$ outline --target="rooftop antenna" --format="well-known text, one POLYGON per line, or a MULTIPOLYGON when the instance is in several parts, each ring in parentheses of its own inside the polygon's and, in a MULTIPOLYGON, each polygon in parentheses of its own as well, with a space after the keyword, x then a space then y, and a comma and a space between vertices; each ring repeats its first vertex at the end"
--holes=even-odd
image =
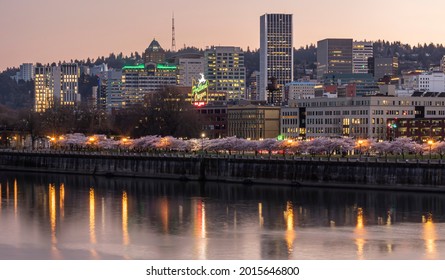
POLYGON ((174 16, 174 12, 172 15, 172 44, 171 48, 173 52, 174 51, 175 53, 176 49, 175 34, 174 16))

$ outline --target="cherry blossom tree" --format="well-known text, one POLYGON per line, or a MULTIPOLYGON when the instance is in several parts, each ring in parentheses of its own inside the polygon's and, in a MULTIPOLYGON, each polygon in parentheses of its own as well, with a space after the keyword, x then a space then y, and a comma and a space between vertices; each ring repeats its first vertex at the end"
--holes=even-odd
POLYGON ((416 152, 416 144, 412 139, 408 138, 398 138, 391 142, 390 143, 390 150, 394 153, 402 155, 403 160, 404 159, 406 154, 408 153, 412 153, 416 152))
POLYGON ((269 154, 271 154, 273 150, 274 151, 279 149, 279 142, 274 138, 266 138, 268 139, 260 140, 258 143, 258 150, 267 150, 269 154))
POLYGON ((389 141, 381 141, 377 142, 374 142, 371 146, 371 150, 375 152, 381 156, 381 155, 385 155, 385 158, 387 158, 388 153, 391 152, 391 146, 389 141))
POLYGON ((306 149, 307 152, 313 155, 318 154, 325 154, 329 158, 336 152, 342 153, 346 153, 350 151, 354 148, 355 144, 353 140, 349 138, 337 138, 319 137, 321 138, 316 138, 308 142, 306 149))
POLYGON ((431 152, 433 152, 439 155, 442 160, 445 154, 445 143, 444 141, 440 141, 440 142, 433 143, 432 147, 431 148, 431 152))

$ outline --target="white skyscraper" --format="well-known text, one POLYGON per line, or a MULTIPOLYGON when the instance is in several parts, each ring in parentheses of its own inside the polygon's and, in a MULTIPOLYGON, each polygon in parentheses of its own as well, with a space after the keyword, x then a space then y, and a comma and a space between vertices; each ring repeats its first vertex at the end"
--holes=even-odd
POLYGON ((368 59, 369 57, 373 57, 373 44, 372 42, 360 41, 354 41, 353 44, 353 73, 359 73, 364 74, 368 73, 368 59))
POLYGON ((259 100, 267 100, 267 87, 272 77, 277 79, 277 83, 281 90, 281 96, 283 95, 284 85, 293 81, 293 25, 292 14, 265 14, 260 17, 260 75, 259 96, 259 100))

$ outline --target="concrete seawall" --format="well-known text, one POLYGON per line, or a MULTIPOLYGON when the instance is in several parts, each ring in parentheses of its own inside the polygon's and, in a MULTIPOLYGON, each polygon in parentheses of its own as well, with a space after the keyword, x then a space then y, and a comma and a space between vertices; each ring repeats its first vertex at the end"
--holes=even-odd
POLYGON ((118 176, 175 179, 184 180, 204 180, 241 183, 248 184, 277 184, 299 186, 306 186, 400 190, 445 192, 445 166, 442 162, 416 161, 395 161, 391 162, 375 159, 361 161, 342 159, 323 160, 307 159, 290 159, 274 158, 270 159, 248 158, 239 156, 203 157, 184 155, 120 155, 102 154, 10 152, 1 151, 0 156, 0 170, 61 173, 72 174, 85 174, 101 176, 118 176))

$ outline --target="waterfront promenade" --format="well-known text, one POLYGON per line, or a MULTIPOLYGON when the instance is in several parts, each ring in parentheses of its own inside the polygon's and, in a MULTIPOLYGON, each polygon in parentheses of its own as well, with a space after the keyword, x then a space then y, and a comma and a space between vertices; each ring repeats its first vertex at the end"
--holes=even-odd
POLYGON ((74 174, 82 174, 98 176, 113 176, 159 178, 198 181, 214 181, 249 184, 261 184, 350 188, 364 188, 377 189, 445 192, 444 161, 437 159, 410 159, 367 157, 354 158, 342 157, 330 158, 323 157, 268 155, 248 155, 168 153, 142 153, 99 151, 95 152, 85 151, 22 151, 0 150, 0 170, 32 172, 44 172, 74 174))

